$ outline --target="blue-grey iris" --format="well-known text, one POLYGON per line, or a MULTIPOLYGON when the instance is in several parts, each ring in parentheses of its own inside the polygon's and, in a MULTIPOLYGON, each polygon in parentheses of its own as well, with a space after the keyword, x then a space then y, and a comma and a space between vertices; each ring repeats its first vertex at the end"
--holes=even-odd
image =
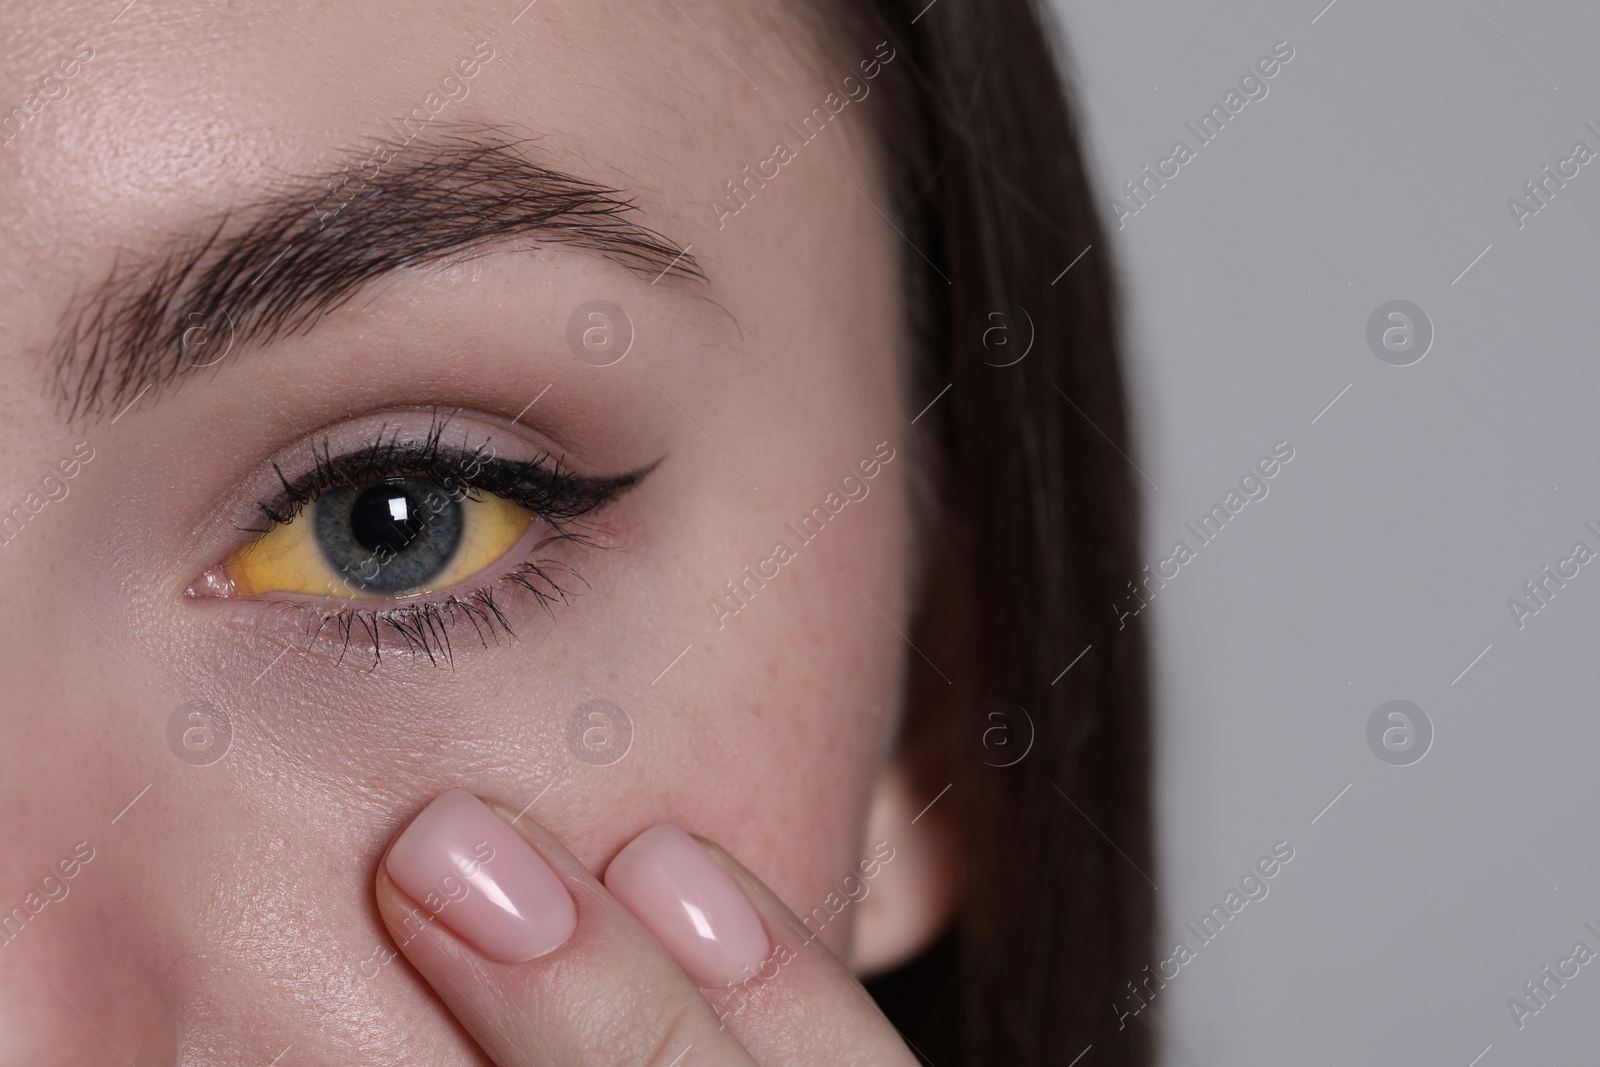
POLYGON ((374 485, 343 486, 323 493, 313 504, 311 517, 318 548, 332 569, 343 575, 352 588, 369 594, 389 596, 424 590, 446 568, 460 545, 464 525, 460 500, 429 478, 406 478, 374 485))

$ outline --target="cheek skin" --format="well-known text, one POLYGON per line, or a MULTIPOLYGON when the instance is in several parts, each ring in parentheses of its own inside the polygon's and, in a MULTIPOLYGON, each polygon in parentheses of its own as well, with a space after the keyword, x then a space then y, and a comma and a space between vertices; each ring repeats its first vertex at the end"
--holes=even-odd
MULTIPOLYGON (((700 716, 702 735, 678 758, 712 767, 720 786, 709 791, 729 849, 763 866, 759 873, 801 915, 818 904, 859 861, 870 790, 899 714, 901 675, 908 650, 893 626, 905 630, 910 581, 907 422, 901 410, 900 338, 893 284, 894 235, 844 179, 864 189, 876 184, 858 146, 841 144, 839 153, 796 160, 793 186, 772 188, 773 200, 750 205, 751 236, 727 243, 729 262, 708 265, 768 293, 788 281, 784 303, 768 307, 761 352, 773 370, 741 382, 736 402, 688 412, 762 486, 758 492, 713 463, 697 498, 713 501, 682 540, 710 557, 689 583, 675 584, 690 620, 683 642, 706 635, 678 667, 677 685, 695 685, 689 706, 718 709, 700 716), (790 530, 883 440, 896 448, 863 501, 848 503, 810 544, 801 545, 790 530), (708 600, 771 552, 782 539, 797 555, 718 631, 708 600), (853 234, 849 258, 836 255, 842 233, 853 234)), ((824 928, 823 939, 843 951, 851 923, 840 921, 824 928)))
MULTIPOLYGON (((693 705, 720 708, 720 714, 705 716, 700 738, 670 737, 671 755, 709 773, 718 786, 708 790, 689 779, 681 785, 706 813, 690 816, 717 827, 728 848, 764 864, 761 874, 800 915, 808 912, 852 870, 859 856, 869 793, 898 709, 903 650, 900 638, 843 577, 891 614, 904 594, 896 586, 895 545, 883 543, 893 521, 876 522, 863 511, 854 530, 844 526, 849 509, 839 516, 838 541, 808 545, 791 567, 809 567, 805 573, 781 573, 729 624, 725 641, 707 647, 705 657, 681 678, 693 705)), ((822 937, 837 953, 846 951, 849 923, 830 923, 822 937)), ((885 478, 882 516, 896 506, 900 488, 885 478)))

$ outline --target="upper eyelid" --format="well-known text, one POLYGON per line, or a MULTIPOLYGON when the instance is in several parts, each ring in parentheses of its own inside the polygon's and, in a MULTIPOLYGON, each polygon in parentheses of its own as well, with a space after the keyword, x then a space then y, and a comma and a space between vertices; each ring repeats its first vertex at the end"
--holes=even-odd
MULTIPOLYGON (((654 463, 645 469, 611 477, 584 477, 565 468, 559 459, 544 452, 529 460, 509 460, 493 453, 491 436, 475 448, 440 443, 441 424, 436 424, 424 442, 382 442, 381 431, 373 444, 334 458, 325 439, 320 454, 313 445, 313 468, 291 480, 274 464, 282 489, 272 500, 258 501, 257 509, 274 523, 288 523, 318 496, 342 482, 350 485, 382 473, 430 473, 459 481, 468 488, 495 492, 528 508, 556 530, 592 512, 635 485, 655 467, 654 463), (354 457, 362 466, 353 472, 343 464, 354 457)), ((266 531, 247 527, 258 534, 266 531)))
MULTIPOLYGON (((472 464, 475 458, 483 455, 488 442, 474 450, 453 446, 434 447, 431 453, 422 452, 427 446, 412 442, 387 446, 393 451, 371 453, 372 445, 333 457, 325 438, 322 444, 324 451, 319 454, 313 444, 313 463, 310 469, 292 479, 286 477, 278 463, 272 464, 281 488, 271 501, 262 501, 259 506, 265 511, 269 507, 280 509, 289 504, 296 511, 305 506, 317 495, 341 483, 353 485, 374 471, 356 471, 354 476, 341 465, 354 458, 371 457, 368 462, 388 461, 390 470, 401 473, 408 470, 401 461, 418 461, 430 455, 432 464, 458 464, 463 469, 472 464)), ((278 521, 288 521, 280 519, 268 512, 268 516, 278 521)))

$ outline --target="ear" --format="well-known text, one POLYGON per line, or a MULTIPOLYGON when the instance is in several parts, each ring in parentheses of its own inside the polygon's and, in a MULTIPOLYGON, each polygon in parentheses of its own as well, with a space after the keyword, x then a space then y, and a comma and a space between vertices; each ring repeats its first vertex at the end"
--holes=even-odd
POLYGON ((857 912, 851 967, 860 977, 869 977, 907 962, 927 947, 947 928, 959 900, 963 869, 959 858, 956 806, 948 793, 915 789, 902 757, 895 759, 880 778, 869 812, 863 872, 876 863, 879 870, 857 912))
MULTIPOLYGON (((893 754, 876 784, 870 808, 865 843, 866 861, 877 860, 882 865, 857 913, 850 963, 855 972, 864 979, 906 963, 932 944, 949 927, 964 894, 968 827, 963 806, 970 803, 972 787, 964 770, 967 726, 975 700, 975 603, 970 569, 957 541, 941 534, 922 542, 918 605, 911 621, 912 639, 920 654, 907 657, 904 712, 893 754)), ((949 524, 934 522, 933 488, 924 486, 918 526, 924 530, 945 530, 949 524)))

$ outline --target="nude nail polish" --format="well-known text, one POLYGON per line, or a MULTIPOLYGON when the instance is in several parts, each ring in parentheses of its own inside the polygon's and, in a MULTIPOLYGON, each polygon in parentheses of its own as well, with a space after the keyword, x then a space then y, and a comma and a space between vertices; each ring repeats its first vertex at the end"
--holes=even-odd
POLYGON ((660 824, 641 833, 618 853, 605 872, 604 884, 616 899, 646 926, 693 979, 705 986, 728 985, 756 972, 771 949, 761 918, 734 880, 689 834, 672 824, 660 824))
POLYGON ((388 873, 397 886, 481 955, 500 963, 520 963, 547 954, 566 942, 576 927, 576 910, 572 897, 551 867, 513 828, 470 793, 457 789, 439 795, 418 815, 394 843, 387 860, 388 873))

